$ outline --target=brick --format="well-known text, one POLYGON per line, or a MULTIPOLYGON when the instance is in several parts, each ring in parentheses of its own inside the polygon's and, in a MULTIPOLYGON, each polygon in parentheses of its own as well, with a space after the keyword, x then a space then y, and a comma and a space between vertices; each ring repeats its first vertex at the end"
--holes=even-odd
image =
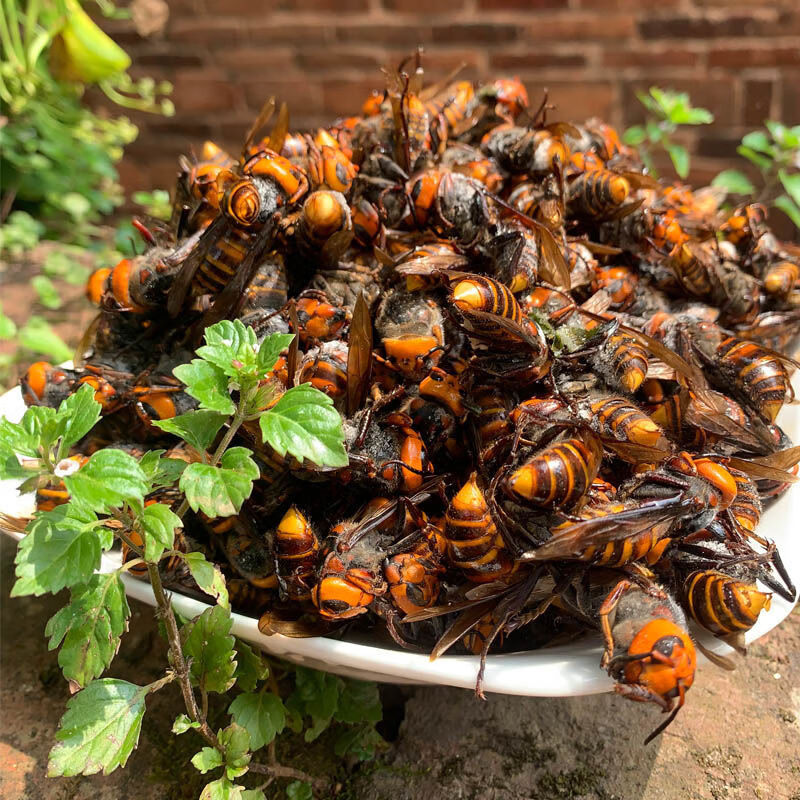
POLYGON ((171 70, 177 68, 184 68, 201 67, 204 63, 202 56, 196 52, 177 52, 173 50, 136 54, 134 57, 134 64, 139 67, 162 70, 171 70))
POLYGON ((379 70, 386 62, 386 54, 382 51, 377 51, 370 53, 363 53, 353 52, 352 49, 338 50, 330 48, 323 50, 315 48, 308 50, 302 50, 296 53, 296 61, 300 69, 306 71, 323 71, 327 73, 355 71, 375 75, 377 79, 380 74, 379 70))
POLYGON ((705 136, 701 133, 698 139, 696 151, 698 156, 718 158, 723 158, 733 160, 738 156, 736 150, 741 142, 741 136, 705 136))
POLYGON ((337 27, 335 32, 337 40, 343 42, 365 42, 375 44, 416 47, 418 45, 432 41, 432 31, 430 26, 409 24, 389 24, 383 23, 368 25, 349 25, 337 27))
POLYGON ((679 67, 695 67, 699 62, 701 53, 683 48, 674 48, 655 51, 653 49, 637 50, 625 48, 621 49, 604 50, 601 55, 601 62, 604 66, 617 67, 651 67, 656 63, 659 68, 668 66, 679 67))
MULTIPOLYGON (((593 83, 582 81, 571 83, 563 83, 548 80, 549 102, 556 104, 556 110, 548 113, 548 120, 552 121, 563 120, 573 120, 582 121, 594 115, 609 120, 612 116, 614 97, 613 86, 609 83, 593 83)), ((538 87, 528 86, 534 107, 538 101, 538 87)))
POLYGON ((785 71, 781 76, 782 87, 780 117, 781 121, 788 125, 795 125, 800 124, 800 71, 785 71))
POLYGON ((284 75, 293 68, 294 49, 290 47, 269 47, 245 45, 240 47, 224 48, 214 52, 213 57, 214 64, 221 68, 230 70, 232 80, 240 77, 239 72, 247 74, 254 70, 281 70, 280 74, 284 75))
POLYGON ((478 8, 481 10, 506 10, 525 11, 539 9, 546 9, 567 8, 569 5, 569 0, 478 0, 478 8))
POLYGON ((235 106, 240 96, 238 88, 223 76, 215 74, 211 76, 205 74, 178 72, 173 80, 174 87, 172 97, 178 113, 201 111, 205 112, 230 110, 235 106))
POLYGON ((540 51, 529 51, 525 53, 510 53, 504 52, 490 53, 490 65, 491 69, 524 71, 531 70, 552 69, 568 67, 583 67, 587 64, 585 55, 574 53, 551 53, 540 51))
POLYGON ((765 21, 747 13, 723 17, 697 17, 679 16, 659 18, 647 18, 640 20, 638 27, 642 37, 646 39, 673 38, 685 39, 698 38, 705 39, 737 36, 748 37, 757 35, 765 26, 765 21))
POLYGON ((664 0, 576 0, 574 7, 578 7, 584 9, 610 9, 615 11, 628 10, 632 10, 636 11, 649 8, 658 9, 664 7, 664 0))
POLYGON ((278 76, 273 74, 271 80, 244 80, 241 84, 248 107, 258 110, 271 95, 288 102, 290 113, 294 107, 306 111, 320 108, 320 95, 319 86, 303 79, 295 80, 281 80, 278 76))
POLYGON ((744 83, 742 122, 749 126, 760 126, 764 120, 771 117, 772 101, 775 94, 775 87, 772 81, 748 80, 744 83))
POLYGON ((433 27, 433 42, 438 43, 505 43, 512 42, 518 39, 520 35, 520 29, 518 25, 502 24, 474 23, 456 23, 449 25, 438 25, 433 27))
POLYGON ((762 47, 758 48, 742 47, 716 48, 708 53, 708 66, 713 67, 727 67, 740 68, 769 67, 787 65, 800 65, 800 41, 796 47, 762 47))
POLYGON ((634 18, 629 14, 611 14, 572 12, 566 15, 540 15, 526 27, 524 38, 535 42, 543 40, 565 43, 577 40, 610 39, 617 40, 632 36, 635 31, 634 18))
MULTIPOLYGON (((383 0, 382 4, 385 9, 389 11, 407 14, 431 14, 432 6, 430 0, 383 0)), ((445 11, 455 11, 463 8, 465 0, 437 0, 435 7, 437 13, 445 11)))
POLYGON ((225 20, 203 17, 197 19, 193 18, 176 20, 170 20, 167 30, 167 37, 168 41, 194 43, 203 47, 214 49, 239 43, 244 40, 244 30, 241 24, 235 20, 225 20))
POLYGON ((325 81, 322 84, 322 108, 326 114, 337 116, 357 114, 363 102, 369 95, 372 90, 381 86, 380 81, 366 79, 360 80, 325 81))
POLYGON ((277 0, 274 6, 275 10, 297 12, 326 11, 339 13, 346 12, 363 12, 369 10, 369 0, 277 0))

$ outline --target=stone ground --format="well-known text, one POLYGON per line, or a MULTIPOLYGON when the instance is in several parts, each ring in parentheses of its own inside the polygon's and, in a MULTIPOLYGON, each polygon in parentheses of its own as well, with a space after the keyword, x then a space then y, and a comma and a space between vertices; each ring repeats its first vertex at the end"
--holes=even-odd
MULTIPOLYGON (((796 611, 784 624, 755 645, 733 674, 706 666, 689 694, 686 708, 662 738, 645 748, 641 742, 658 721, 655 712, 612 695, 569 699, 533 699, 493 696, 481 703, 469 691, 440 688, 386 688, 385 693, 387 723, 384 730, 394 740, 381 761, 367 764, 348 777, 337 769, 338 798, 353 800, 639 800, 800 800, 800 611, 796 611)), ((187 736, 174 740, 168 732, 173 718, 182 711, 179 693, 171 687, 149 700, 140 746, 125 768, 107 777, 46 779, 46 758, 69 692, 58 670, 56 653, 47 651, 44 626, 61 602, 51 597, 8 599, 13 579, 13 542, 0 536, 2 602, 0 668, 0 793, 2 800, 185 800, 198 797, 203 782, 187 761, 199 744, 187 736)), ((165 661, 165 649, 148 606, 132 603, 133 617, 111 674, 142 684, 157 677, 165 661)), ((312 773, 331 774, 330 756, 320 752, 300 755, 303 766, 312 773)))
MULTIPOLYGON (((278 757, 318 775, 333 775, 337 800, 721 800, 800 800, 800 609, 779 628, 760 640, 732 674, 707 666, 689 693, 687 707, 661 739, 644 748, 642 741, 659 720, 657 712, 610 695, 570 699, 529 699, 496 695, 481 703, 469 691, 441 688, 384 688, 386 722, 381 730, 392 742, 382 759, 351 772, 333 762, 323 737, 315 748, 282 737, 278 757)), ((188 762, 199 743, 189 735, 177 739, 169 734, 172 719, 184 709, 174 686, 149 699, 140 745, 125 768, 107 777, 46 779, 46 759, 69 693, 57 665, 57 654, 47 650, 43 627, 63 601, 49 597, 8 599, 13 577, 13 542, 0 535, 0 800, 194 800, 205 783, 188 762)), ((150 608, 133 602, 131 624, 111 674, 140 684, 158 677, 167 656, 150 608)), ((78 290, 70 288, 65 309, 47 316, 66 340, 73 343, 91 315, 78 290)), ((21 322, 32 302, 27 272, 0 275, 4 310, 21 322)), ((267 796, 286 797, 271 786, 267 796)))

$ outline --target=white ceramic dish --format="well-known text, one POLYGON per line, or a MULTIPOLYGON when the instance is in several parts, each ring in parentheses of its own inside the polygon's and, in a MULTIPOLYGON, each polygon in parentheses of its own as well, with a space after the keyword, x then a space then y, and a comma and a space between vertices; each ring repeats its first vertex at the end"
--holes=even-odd
MULTIPOLYGON (((444 656, 432 662, 423 654, 322 638, 293 639, 277 635, 267 637, 259 632, 256 619, 233 613, 233 633, 267 652, 311 667, 361 679, 396 683, 445 685, 467 688, 474 688, 479 662, 475 656, 444 656)), ((613 683, 599 666, 602 649, 598 638, 589 637, 568 645, 535 651, 488 656, 483 687, 489 692, 529 696, 576 696, 610 691, 613 683)), ((759 533, 777 541, 784 562, 795 583, 800 585, 800 539, 797 522, 800 517, 800 487, 795 486, 764 513, 759 533)), ((778 625, 791 612, 793 604, 774 594, 770 611, 762 614, 746 638, 750 643, 778 625)), ((0 481, 0 510, 11 515, 30 515, 33 506, 31 496, 20 496, 13 481, 0 481)), ((17 422, 24 412, 24 404, 18 387, 0 397, 0 415, 17 422)), ((783 410, 779 422, 793 441, 800 442, 800 406, 789 406, 783 410)), ((154 598, 148 583, 123 575, 128 596, 154 606, 154 598)), ((182 615, 193 618, 207 607, 203 602, 174 593, 173 604, 182 615)), ((703 632, 693 631, 706 647, 720 654, 731 654, 731 648, 703 632)), ((119 566, 119 555, 111 554, 103 557, 100 571, 107 572, 119 566)))

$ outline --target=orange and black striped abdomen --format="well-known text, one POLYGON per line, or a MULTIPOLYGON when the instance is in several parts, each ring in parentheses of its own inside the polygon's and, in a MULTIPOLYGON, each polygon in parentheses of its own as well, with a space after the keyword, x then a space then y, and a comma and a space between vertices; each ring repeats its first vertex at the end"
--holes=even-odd
POLYGON ((548 446, 505 476, 501 482, 503 489, 511 498, 542 508, 562 508, 571 507, 581 499, 597 475, 603 450, 593 441, 574 437, 548 446))
POLYGON ((735 498, 728 508, 728 512, 742 529, 748 533, 754 533, 760 519, 762 511, 762 504, 758 489, 752 480, 744 473, 731 467, 727 468, 736 483, 737 491, 735 498))
POLYGON ((664 442, 662 430, 650 417, 629 401, 621 397, 609 396, 596 400, 589 405, 595 422, 598 426, 603 436, 607 436, 648 447, 657 447, 660 443, 664 442))
POLYGON ((276 530, 274 541, 276 564, 276 571, 281 586, 286 595, 293 600, 302 601, 309 598, 319 555, 319 542, 307 518, 293 505, 285 513, 276 530))
POLYGON ((610 360, 611 370, 614 378, 621 388, 631 393, 635 392, 641 385, 645 378, 648 368, 647 351, 632 337, 623 333, 618 333, 609 337, 604 346, 603 351, 610 360))
POLYGON ((263 309, 276 310, 281 308, 286 304, 288 295, 288 280, 283 256, 278 253, 270 253, 261 265, 246 291, 247 298, 246 305, 247 310, 263 309))
POLYGON ((473 311, 504 318, 518 324, 522 322, 522 309, 510 289, 503 284, 490 278, 476 275, 460 280, 453 285, 451 290, 452 302, 459 310, 466 321, 465 328, 471 333, 483 338, 491 340, 496 346, 504 342, 518 343, 518 339, 507 328, 495 323, 489 318, 476 316, 473 311))
POLYGON ((193 280, 193 290, 195 295, 209 294, 215 295, 222 291, 233 278, 247 254, 254 241, 254 234, 236 227, 231 227, 211 245, 208 253, 199 266, 193 280))
POLYGON ((638 278, 634 272, 626 267, 599 267, 595 271, 591 286, 593 293, 604 289, 612 299, 609 308, 614 311, 623 311, 629 308, 635 300, 638 286, 638 278))
POLYGON ((445 537, 447 541, 448 560, 453 567, 463 571, 468 580, 478 583, 491 581, 506 575, 512 571, 513 565, 500 534, 493 519, 484 495, 477 482, 474 472, 471 477, 449 504, 445 518, 445 537))
POLYGON ((580 173, 569 186, 568 201, 570 212, 575 215, 591 218, 601 218, 623 204, 629 195, 630 191, 630 185, 627 179, 608 170, 602 169, 590 169, 580 173))
POLYGON ((484 463, 489 463, 506 451, 510 445, 508 438, 513 431, 513 425, 510 419, 510 413, 505 395, 497 386, 487 385, 473 389, 471 400, 479 409, 475 424, 477 435, 479 441, 481 458, 484 463))
POLYGON ((763 280, 764 290, 769 294, 782 298, 786 298, 800 283, 800 265, 789 261, 780 261, 769 268, 765 274, 763 280))
POLYGON ((727 635, 749 630, 756 622, 761 611, 770 607, 771 594, 760 592, 754 584, 747 584, 733 579, 721 572, 710 570, 692 572, 687 578, 683 586, 684 602, 692 618, 699 624, 716 635, 727 635))
POLYGON ((347 389, 347 376, 346 367, 337 361, 323 355, 303 364, 298 377, 297 383, 309 383, 335 400, 343 398, 347 389))
POLYGON ((427 608, 435 603, 439 593, 438 566, 416 552, 397 554, 388 559, 384 569, 384 573, 389 589, 389 594, 395 606, 405 613, 410 614, 427 608))
POLYGON ((789 383, 788 375, 782 363, 775 357, 753 342, 742 340, 735 337, 728 337, 718 345, 716 354, 722 368, 732 371, 735 384, 750 405, 758 411, 768 422, 773 422, 785 401, 789 383))

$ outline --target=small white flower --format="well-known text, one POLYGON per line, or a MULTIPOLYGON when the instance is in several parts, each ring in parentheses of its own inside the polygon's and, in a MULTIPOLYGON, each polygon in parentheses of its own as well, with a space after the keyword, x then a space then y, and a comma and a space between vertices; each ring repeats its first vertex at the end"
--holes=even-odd
POLYGON ((79 470, 81 465, 77 460, 66 458, 60 461, 55 467, 54 472, 56 476, 61 478, 70 476, 79 470))

